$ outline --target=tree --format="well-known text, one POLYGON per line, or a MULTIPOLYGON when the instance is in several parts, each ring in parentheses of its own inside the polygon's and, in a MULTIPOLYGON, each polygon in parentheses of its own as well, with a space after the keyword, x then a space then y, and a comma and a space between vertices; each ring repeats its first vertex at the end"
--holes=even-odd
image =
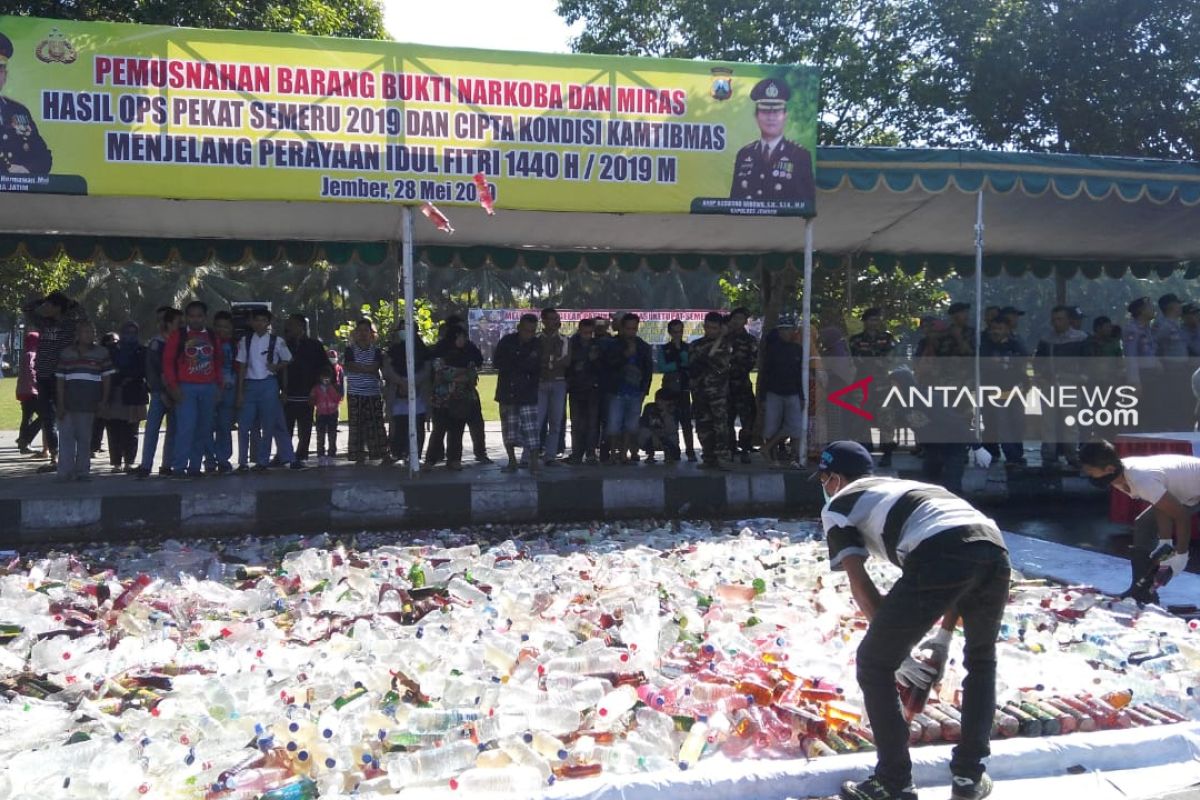
POLYGON ((3 5, 3 13, 85 21, 123 22, 183 27, 252 30, 367 39, 386 39, 382 11, 378 0, 11 0, 3 5))
POLYGON ((573 44, 578 52, 726 60, 777 64, 812 64, 821 70, 820 124, 819 139, 822 144, 894 144, 915 139, 942 114, 937 108, 914 100, 925 92, 933 64, 915 43, 914 33, 922 24, 913 14, 914 0, 728 0, 719 4, 706 0, 559 0, 559 12, 570 25, 583 21, 585 27, 573 44))
POLYGON ((0 314, 17 312, 29 301, 53 291, 66 289, 70 283, 86 270, 86 266, 60 255, 55 259, 43 261, 21 257, 0 260, 0 314))
POLYGON ((958 121, 926 136, 930 142, 1064 152, 1192 159, 1200 158, 1200 15, 1193 0, 1066 0, 1056 3, 1022 2, 952 2, 948 0, 923 0, 921 37, 927 42, 933 65, 928 93, 947 108, 960 110, 958 121))

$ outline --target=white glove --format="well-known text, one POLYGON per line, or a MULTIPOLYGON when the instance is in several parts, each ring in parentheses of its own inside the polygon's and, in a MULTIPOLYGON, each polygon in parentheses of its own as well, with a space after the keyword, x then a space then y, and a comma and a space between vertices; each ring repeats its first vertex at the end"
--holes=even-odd
POLYGON ((932 687, 937 677, 937 669, 931 665, 909 655, 897 670, 895 674, 896 682, 907 687, 924 689, 932 687))
POLYGON ((1179 553, 1166 559, 1161 563, 1158 574, 1156 578, 1156 585, 1160 587, 1164 586, 1174 578, 1185 570, 1189 559, 1188 553, 1179 553))

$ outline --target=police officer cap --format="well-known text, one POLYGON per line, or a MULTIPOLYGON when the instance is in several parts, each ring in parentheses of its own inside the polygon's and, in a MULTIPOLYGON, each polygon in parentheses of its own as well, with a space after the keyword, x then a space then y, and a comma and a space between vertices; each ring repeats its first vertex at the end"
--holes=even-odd
POLYGON ((784 81, 774 78, 767 78, 758 82, 753 88, 750 96, 752 100, 756 102, 759 108, 784 108, 791 95, 790 87, 784 81))
POLYGON ((797 321, 795 315, 789 314, 782 314, 779 318, 776 327, 780 329, 793 329, 797 327, 797 321))
POLYGON ((13 45, 10 39, 2 33, 0 33, 0 64, 6 64, 8 60, 12 57, 14 50, 13 45))
POLYGON ((867 309, 862 313, 861 318, 862 322, 875 318, 882 318, 882 312, 880 308, 876 307, 872 307, 867 309))

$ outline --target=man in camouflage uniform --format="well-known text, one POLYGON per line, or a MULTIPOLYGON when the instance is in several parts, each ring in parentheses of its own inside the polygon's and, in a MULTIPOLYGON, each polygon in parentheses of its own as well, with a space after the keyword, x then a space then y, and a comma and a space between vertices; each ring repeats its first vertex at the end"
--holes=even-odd
POLYGON ((728 415, 728 438, 731 455, 739 453, 742 463, 751 464, 752 440, 757 414, 757 406, 750 374, 757 367, 758 349, 758 340, 745 329, 749 313, 746 308, 737 308, 730 313, 726 336, 732 352, 729 374, 728 415), (735 422, 739 418, 742 426, 735 437, 735 422))
POLYGON ((730 431, 727 409, 730 386, 730 367, 733 350, 724 330, 724 317, 718 312, 711 312, 705 316, 703 337, 690 343, 690 375, 693 398, 692 413, 697 434, 703 451, 701 469, 728 470, 730 431))
MULTIPOLYGON (((895 445, 895 435, 894 422, 889 411, 883 408, 882 401, 886 393, 887 379, 890 366, 887 361, 892 355, 897 343, 895 337, 885 329, 882 313, 879 308, 869 308, 861 316, 865 329, 849 339, 849 351, 856 365, 857 378, 861 380, 869 375, 875 378, 876 384, 867 394, 866 410, 873 414, 880 431, 880 449, 883 455, 879 466, 890 466, 895 445)), ((862 444, 869 453, 872 449, 870 425, 866 427, 866 437, 862 444)))

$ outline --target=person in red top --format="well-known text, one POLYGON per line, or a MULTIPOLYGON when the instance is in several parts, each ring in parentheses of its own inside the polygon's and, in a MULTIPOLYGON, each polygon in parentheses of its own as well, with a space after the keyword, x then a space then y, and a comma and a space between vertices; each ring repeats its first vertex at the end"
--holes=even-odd
MULTIPOLYGON (((17 445, 22 454, 30 454, 29 445, 42 429, 42 424, 38 408, 38 388, 36 374, 36 360, 39 338, 39 332, 30 330, 26 333, 21 357, 16 386, 16 399, 21 403, 22 417, 17 445)), ((46 459, 48 452, 44 438, 41 450, 33 455, 46 459)))
POLYGON ((186 327, 171 333, 165 345, 163 359, 163 380, 176 408, 176 434, 171 475, 177 477, 197 477, 201 475, 206 443, 212 435, 217 394, 222 380, 222 354, 217 335, 206 326, 208 310, 206 304, 200 301, 193 301, 185 307, 186 327))

